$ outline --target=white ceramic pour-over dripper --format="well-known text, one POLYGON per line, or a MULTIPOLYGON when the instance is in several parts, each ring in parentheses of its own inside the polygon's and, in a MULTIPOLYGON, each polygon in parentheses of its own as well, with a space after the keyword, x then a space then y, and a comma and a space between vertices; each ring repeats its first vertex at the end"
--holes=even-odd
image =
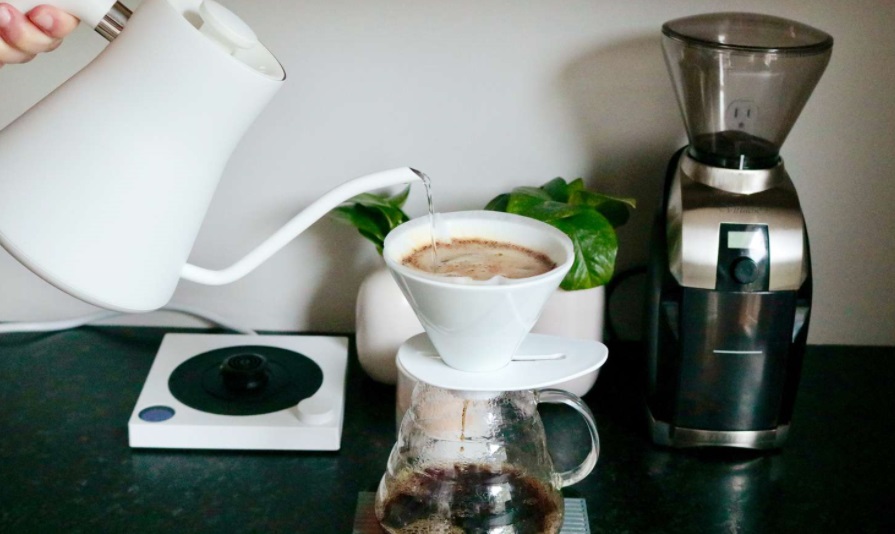
POLYGON ((545 274, 525 278, 483 281, 434 275, 402 264, 402 260, 414 251, 431 243, 432 231, 429 218, 424 216, 403 224, 389 233, 384 244, 383 257, 438 353, 449 366, 465 371, 484 372, 500 369, 509 363, 516 351, 539 317, 542 307, 571 267, 574 259, 572 241, 562 232, 540 221, 512 214, 488 211, 465 211, 437 214, 436 231, 439 239, 482 239, 515 244, 546 255, 557 266, 545 274))

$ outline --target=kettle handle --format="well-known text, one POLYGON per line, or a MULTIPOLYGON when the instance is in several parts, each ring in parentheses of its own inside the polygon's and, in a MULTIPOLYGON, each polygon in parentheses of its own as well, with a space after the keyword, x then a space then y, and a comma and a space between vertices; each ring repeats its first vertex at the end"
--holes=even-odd
POLYGON ((49 4, 73 15, 92 28, 98 27, 116 2, 116 0, 5 0, 10 4, 24 14, 37 6, 43 4, 49 4))
POLYGON ((581 398, 567 391, 558 389, 542 389, 537 392, 538 403, 565 404, 578 411, 587 424, 591 440, 591 448, 583 462, 574 468, 557 474, 561 482, 560 487, 565 487, 577 483, 588 475, 596 465, 600 449, 599 438, 594 417, 590 409, 581 398))

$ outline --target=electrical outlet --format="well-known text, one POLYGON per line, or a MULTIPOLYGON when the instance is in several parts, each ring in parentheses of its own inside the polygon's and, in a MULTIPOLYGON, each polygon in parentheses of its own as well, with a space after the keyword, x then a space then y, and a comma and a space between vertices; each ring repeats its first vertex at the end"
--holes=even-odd
POLYGON ((725 117, 725 124, 728 129, 737 130, 747 132, 753 132, 757 119, 758 109, 754 102, 750 100, 735 100, 728 106, 725 117))

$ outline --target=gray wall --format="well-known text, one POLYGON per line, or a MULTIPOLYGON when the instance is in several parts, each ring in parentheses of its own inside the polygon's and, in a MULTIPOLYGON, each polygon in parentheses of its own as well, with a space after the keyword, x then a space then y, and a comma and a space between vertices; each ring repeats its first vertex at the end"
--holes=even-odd
MULTIPOLYGON (((895 258, 889 238, 893 230, 895 126, 895 10, 891 0, 643 1, 394 0, 278 1, 222 0, 251 24, 290 74, 286 86, 252 128, 230 161, 191 257, 193 263, 211 268, 228 266, 312 200, 339 182, 376 170, 411 164, 433 178, 438 211, 481 207, 490 197, 521 184, 537 185, 555 176, 584 177, 592 187, 639 199, 637 214, 622 231, 619 270, 642 264, 648 254, 647 234, 667 159, 686 140, 659 47, 659 28, 665 20, 706 11, 745 10, 794 18, 830 32, 836 40, 831 64, 782 150, 802 200, 812 240, 816 284, 811 343, 894 344, 895 336, 891 274, 895 258)), ((184 281, 174 297, 177 302, 195 305, 259 329, 352 331, 355 295, 362 277, 379 262, 372 247, 348 228, 323 220, 246 279, 225 287, 200 287, 184 281)), ((100 51, 102 39, 81 28, 59 50, 28 65, 0 68, 0 126, 8 123, 100 51)), ((32 320, 68 317, 95 310, 46 285, 5 253, 0 253, 0 320, 32 320)), ((634 279, 629 290, 619 294, 611 309, 620 317, 635 317, 641 303, 634 279)), ((157 313, 127 319, 140 324, 195 324, 179 316, 157 313)), ((417 187, 406 208, 415 216, 424 213, 423 192, 417 187)))

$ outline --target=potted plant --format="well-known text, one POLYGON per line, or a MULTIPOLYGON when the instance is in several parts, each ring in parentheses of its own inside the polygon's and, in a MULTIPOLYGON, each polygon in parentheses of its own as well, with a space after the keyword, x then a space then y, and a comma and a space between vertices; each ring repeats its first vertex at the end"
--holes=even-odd
POLYGON ((571 238, 575 252, 575 262, 560 286, 561 290, 548 301, 533 331, 569 337, 602 340, 605 312, 605 286, 613 277, 618 247, 616 228, 626 223, 636 203, 634 199, 615 197, 587 190, 581 177, 570 182, 558 177, 539 187, 518 187, 493 199, 486 205, 486 209, 507 212, 538 219, 559 229, 571 238))
MULTIPOLYGON (((564 336, 601 340, 604 316, 604 286, 613 276, 618 244, 615 229, 627 222, 631 208, 635 207, 634 199, 613 197, 587 190, 581 178, 568 182, 562 178, 556 178, 539 187, 518 187, 489 201, 484 209, 508 212, 534 218, 554 226, 568 235, 572 241, 576 256, 572 268, 562 282, 559 291, 550 299, 533 331, 564 336)), ((359 290, 356 308, 356 341, 359 360, 365 371, 377 381, 393 384, 398 380, 395 358, 398 347, 408 338, 424 330, 384 265, 366 277, 359 290)), ((334 219, 351 225, 374 244, 381 256, 384 239, 391 230, 409 219, 403 209, 410 187, 393 196, 364 193, 343 204, 330 213, 334 219)), ((577 391, 590 389, 591 382, 577 391)))
POLYGON ((637 205, 634 199, 614 197, 586 190, 582 178, 570 182, 558 177, 539 187, 517 187, 512 192, 499 195, 488 203, 484 209, 513 213, 543 221, 561 230, 571 238, 575 249, 576 259, 570 271, 561 284, 561 288, 568 291, 589 289, 604 285, 611 280, 618 248, 618 243, 615 229, 627 222, 631 209, 637 205))

